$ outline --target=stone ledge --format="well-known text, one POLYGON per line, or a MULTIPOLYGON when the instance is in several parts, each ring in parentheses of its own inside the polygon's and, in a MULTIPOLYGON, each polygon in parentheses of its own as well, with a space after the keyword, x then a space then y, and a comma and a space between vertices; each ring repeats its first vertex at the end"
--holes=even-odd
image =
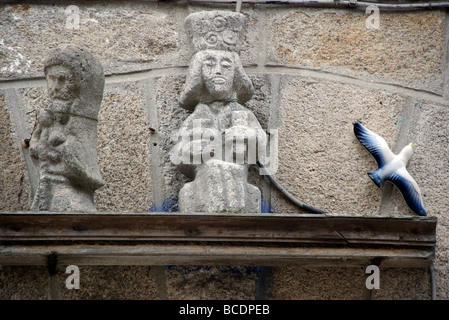
POLYGON ((166 265, 170 264, 245 265, 272 265, 351 266, 374 264, 409 267, 413 266, 424 267, 433 261, 436 241, 436 218, 412 216, 395 217, 331 214, 228 214, 196 213, 188 214, 166 213, 102 213, 1 212, 0 217, 0 265, 46 265, 50 255, 55 255, 59 264, 100 265, 166 265))

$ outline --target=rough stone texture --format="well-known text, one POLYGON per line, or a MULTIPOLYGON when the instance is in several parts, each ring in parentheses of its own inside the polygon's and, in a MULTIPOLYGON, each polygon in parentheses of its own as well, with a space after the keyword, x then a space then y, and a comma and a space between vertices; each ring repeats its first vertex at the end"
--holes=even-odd
POLYGON ((164 210, 171 211, 177 211, 178 193, 183 184, 189 181, 182 173, 177 170, 175 165, 170 161, 170 152, 176 142, 173 138, 173 133, 175 133, 189 114, 185 109, 179 107, 178 101, 181 90, 185 81, 185 76, 163 76, 156 79, 155 83, 156 91, 155 96, 158 118, 158 127, 156 128, 157 139, 156 146, 160 154, 161 177, 160 178, 161 182, 160 186, 163 196, 159 201, 169 203, 164 210))
POLYGON ((10 119, 5 101, 5 97, 0 91, 0 169, 0 211, 16 211, 27 210, 29 207, 29 197, 30 193, 28 179, 24 162, 21 154, 12 138, 11 133, 12 133, 10 119))
POLYGON ((48 298, 49 289, 48 274, 48 270, 46 266, 39 267, 23 266, 0 266, 0 300, 44 300, 48 298))
POLYGON ((147 266, 79 266, 80 276, 80 289, 67 289, 65 285, 66 280, 69 275, 65 273, 65 266, 58 267, 57 286, 57 291, 58 299, 69 300, 144 300, 159 299, 158 295, 155 275, 151 267, 147 266))
POLYGON ((37 125, 37 118, 41 110, 50 104, 50 98, 48 94, 45 86, 37 86, 33 87, 20 88, 15 91, 19 97, 20 104, 14 107, 21 109, 21 113, 25 115, 24 124, 26 133, 25 136, 31 138, 33 131, 37 125))
MULTIPOLYGON (((285 77, 281 85, 281 96, 282 120, 279 129, 279 169, 276 176, 280 183, 289 189, 300 201, 325 211, 340 213, 378 214, 382 190, 377 188, 369 178, 367 172, 375 170, 377 165, 374 159, 359 142, 353 132, 353 122, 360 120, 373 131, 382 136, 393 149, 400 127, 401 114, 405 101, 403 97, 381 91, 367 90, 352 86, 329 82, 318 82, 314 80, 303 80, 285 77)), ((276 212, 300 212, 288 204, 275 192, 272 203, 276 212)))
POLYGON ((249 77, 254 87, 254 93, 249 101, 245 105, 246 108, 253 112, 259 122, 261 126, 264 130, 270 129, 271 104, 272 104, 272 91, 271 77, 268 75, 260 75, 248 74, 249 77))
POLYGON ((274 268, 273 273, 273 278, 272 299, 289 300, 359 300, 364 298, 365 282, 366 276, 364 268, 310 268, 285 267, 281 268, 274 268))
MULTIPOLYGON (((244 32, 242 46, 240 54, 241 60, 244 66, 257 64, 259 57, 261 53, 259 49, 261 40, 260 33, 261 28, 260 26, 259 15, 257 10, 252 11, 246 10, 241 11, 246 17, 247 20, 246 25, 244 32)), ((227 10, 232 11, 234 10, 232 4, 227 10)))
POLYGON ((42 57, 47 55, 48 51, 62 44, 70 43, 85 46, 91 53, 99 58, 105 69, 106 74, 137 69, 136 65, 140 68, 146 68, 160 64, 161 55, 167 63, 179 61, 169 54, 177 51, 178 45, 178 32, 180 28, 175 22, 177 10, 172 12, 158 9, 157 4, 127 4, 125 10, 117 3, 87 5, 82 2, 75 1, 65 5, 0 5, 0 44, 0 56, 3 61, 0 68, 0 78, 11 78, 36 75, 42 75, 42 57), (66 14, 66 10, 69 5, 76 5, 79 9, 79 29, 67 28, 66 22, 71 22, 70 13, 66 14))
POLYGON ((332 66, 336 72, 353 74, 370 79, 385 79, 399 80, 404 83, 422 89, 430 90, 441 94, 442 88, 442 71, 441 64, 443 53, 443 33, 444 15, 438 11, 425 11, 402 13, 380 12, 380 29, 367 29, 365 21, 370 16, 359 11, 307 9, 299 11, 285 10, 275 11, 271 16, 270 26, 272 47, 268 52, 269 63, 325 69, 332 66))
MULTIPOLYGON (((411 160, 409 171, 420 184, 422 191, 424 204, 429 216, 436 216, 438 220, 437 227, 437 247, 436 252, 435 267, 437 287, 437 294, 439 299, 449 299, 449 294, 447 289, 449 286, 449 278, 447 268, 449 264, 449 251, 448 247, 449 229, 449 221, 447 213, 447 208, 449 207, 448 190, 449 172, 448 147, 448 143, 449 130, 447 126, 447 120, 449 116, 449 112, 446 106, 439 106, 429 103, 423 102, 415 104, 419 111, 415 124, 414 136, 413 143, 417 146, 414 150, 415 153, 411 160)), ((393 197, 397 210, 401 210, 405 204, 398 202, 401 197, 397 195, 393 197)))
POLYGON ((384 268, 380 267, 380 289, 372 290, 372 300, 427 300, 431 299, 430 280, 428 269, 424 269, 404 268, 400 269, 396 268, 384 268))
POLYGON ((360 300, 369 298, 375 300, 426 300, 430 299, 430 279, 427 269, 397 268, 383 268, 380 265, 379 272, 379 282, 380 288, 371 290, 366 289, 365 283, 369 274, 366 274, 366 267, 354 268, 300 268, 290 267, 273 269, 273 282, 272 299, 301 300, 360 300))
POLYGON ((98 211, 118 211, 147 212, 151 206, 153 201, 152 174, 150 160, 151 154, 149 143, 150 130, 143 109, 143 100, 137 85, 128 84, 120 88, 113 86, 107 88, 99 114, 98 144, 97 145, 100 169, 104 178, 105 185, 95 193, 95 203, 98 211))
POLYGON ((66 279, 70 276, 66 272, 66 266, 58 266, 56 270, 56 275, 50 277, 47 267, 34 267, 0 266, 0 300, 44 300, 48 299, 67 300, 139 300, 159 299, 159 294, 157 288, 157 275, 150 266, 79 266, 80 278, 80 289, 66 289, 66 279))
MULTIPOLYGON (((68 43, 83 45, 99 58, 108 74, 145 70, 157 67, 188 65, 191 54, 185 32, 181 32, 184 28, 184 19, 188 14, 185 8, 167 3, 126 3, 126 10, 121 3, 100 3, 87 5, 80 1, 71 1, 70 3, 53 5, 39 4, 13 5, 0 5, 0 57, 4 62, 0 67, 0 78, 22 78, 42 76, 42 63, 43 49, 50 50, 61 44, 68 43), (70 12, 65 11, 70 4, 79 7, 79 29, 71 29, 66 26, 67 21, 71 23, 70 12)), ((259 54, 257 46, 259 39, 258 11, 244 12, 248 19, 247 28, 243 38, 242 49, 242 62, 246 65, 255 64, 259 54)), ((192 5, 189 11, 194 12, 211 9, 192 5)), ((224 10, 232 11, 236 8, 232 6, 224 10)))
POLYGON ((242 267, 220 266, 215 267, 201 266, 171 266, 167 272, 167 295, 168 299, 195 300, 239 300, 254 299, 255 290, 257 275, 257 267, 242 267))
POLYGON ((218 160, 212 160, 207 163, 207 166, 199 166, 194 181, 186 184, 181 189, 179 195, 179 211, 187 213, 192 212, 216 212, 239 213, 248 212, 253 213, 261 211, 261 195, 259 189, 251 184, 247 183, 248 175, 248 167, 227 162, 223 162, 218 160))
POLYGON ((38 113, 37 124, 29 142, 31 157, 39 173, 39 184, 31 206, 32 210, 57 211, 82 211, 91 212, 96 211, 93 199, 93 193, 104 184, 98 167, 96 146, 97 138, 97 120, 104 89, 104 75, 102 67, 98 60, 84 48, 71 45, 56 48, 46 59, 44 65, 50 103, 38 113))

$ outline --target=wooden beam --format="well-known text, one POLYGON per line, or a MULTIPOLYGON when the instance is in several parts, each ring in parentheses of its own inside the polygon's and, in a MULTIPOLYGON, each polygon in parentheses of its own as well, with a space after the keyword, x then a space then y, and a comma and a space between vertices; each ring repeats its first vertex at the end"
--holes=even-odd
POLYGON ((434 257, 437 218, 412 216, 391 217, 327 214, 229 214, 195 213, 188 214, 172 213, 116 213, 110 212, 84 213, 18 212, 0 212, 0 264, 46 264, 48 254, 55 253, 60 263, 72 264, 152 264, 156 265, 177 264, 235 264, 255 265, 304 264, 364 264, 373 260, 399 265, 425 265, 430 263, 434 257))
POLYGON ((63 265, 204 265, 277 266, 288 265, 315 266, 324 267, 347 266, 366 266, 372 264, 381 265, 387 267, 423 267, 428 266, 433 258, 433 251, 420 248, 352 248, 342 247, 338 248, 314 247, 246 246, 239 246, 208 244, 141 244, 132 246, 122 245, 63 245, 21 246, 0 246, 0 265, 46 265, 50 254, 55 254, 57 258, 57 263, 63 265))
POLYGON ((54 241, 58 240, 83 241, 93 240, 132 241, 140 240, 187 241, 228 241, 326 243, 388 243, 396 245, 432 245, 435 241, 436 218, 415 216, 393 217, 323 214, 208 214, 196 213, 190 214, 168 213, 56 213, 6 212, 0 214, 0 241, 54 241))

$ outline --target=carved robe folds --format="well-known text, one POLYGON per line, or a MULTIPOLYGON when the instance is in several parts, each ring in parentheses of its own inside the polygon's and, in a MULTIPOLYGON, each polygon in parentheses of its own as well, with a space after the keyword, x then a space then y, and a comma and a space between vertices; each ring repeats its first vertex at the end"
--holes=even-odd
POLYGON ((253 113, 235 102, 224 103, 216 102, 209 106, 205 104, 199 104, 180 129, 181 140, 173 150, 181 160, 177 168, 194 181, 184 185, 179 194, 179 211, 184 212, 260 212, 261 196, 259 189, 247 182, 249 165, 254 164, 258 157, 259 150, 265 150, 265 134, 253 113))

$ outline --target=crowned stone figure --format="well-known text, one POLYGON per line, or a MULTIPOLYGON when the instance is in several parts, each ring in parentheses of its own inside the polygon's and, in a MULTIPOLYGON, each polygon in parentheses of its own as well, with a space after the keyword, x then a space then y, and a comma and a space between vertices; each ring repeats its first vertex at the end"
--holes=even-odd
POLYGON ((261 194, 259 189, 247 182, 249 166, 262 159, 266 145, 266 135, 253 113, 242 105, 252 97, 254 89, 250 80, 243 69, 239 54, 247 18, 241 13, 221 11, 207 11, 190 14, 185 21, 186 30, 194 53, 190 63, 188 76, 179 102, 180 106, 192 112, 184 122, 176 135, 176 144, 172 151, 171 158, 179 170, 193 181, 185 184, 179 192, 179 212, 233 212, 237 213, 250 212, 261 212, 261 194))
POLYGON ((103 96, 104 84, 104 75, 102 67, 98 60, 85 49, 74 45, 67 45, 55 49, 44 62, 44 70, 50 102, 38 115, 37 125, 30 141, 30 153, 39 175, 39 184, 31 205, 31 210, 42 211, 72 211, 89 212, 96 211, 93 198, 94 191, 101 187, 103 183, 97 160, 97 118, 103 96))

